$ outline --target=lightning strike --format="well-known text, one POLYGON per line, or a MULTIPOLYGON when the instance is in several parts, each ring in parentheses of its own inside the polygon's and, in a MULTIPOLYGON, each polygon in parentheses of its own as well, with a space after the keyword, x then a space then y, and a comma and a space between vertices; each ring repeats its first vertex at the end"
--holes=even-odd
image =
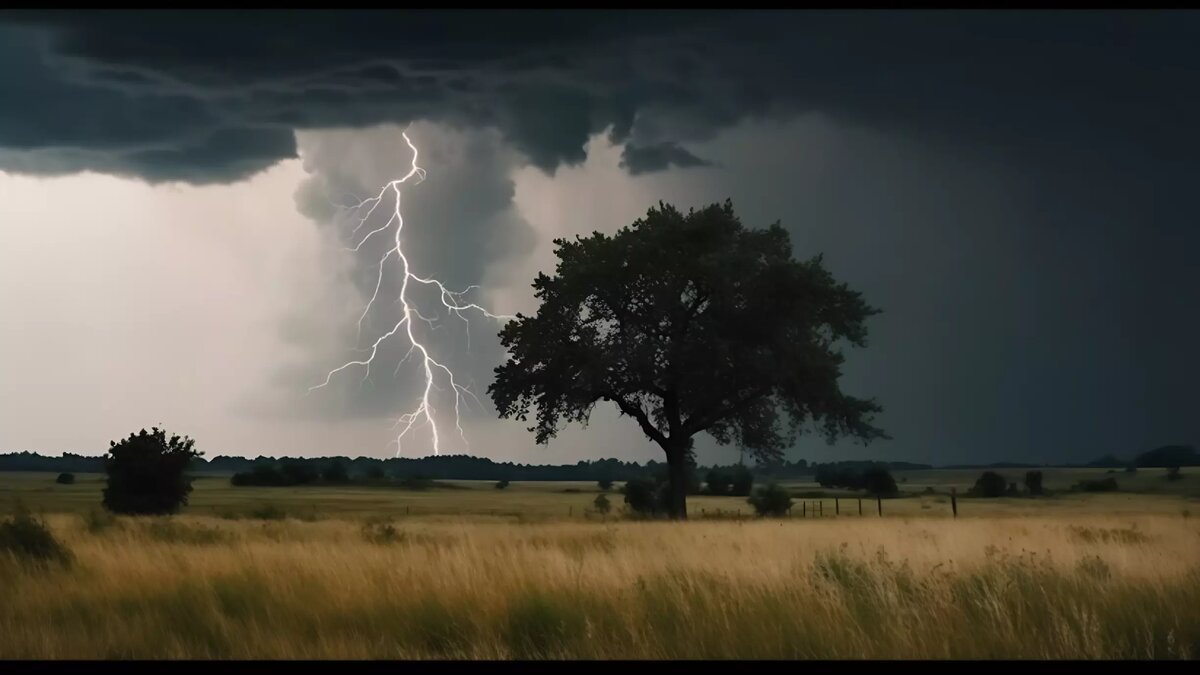
POLYGON ((491 320, 504 320, 516 318, 509 315, 494 314, 476 303, 467 301, 464 296, 481 287, 473 285, 461 291, 452 291, 435 278, 420 276, 413 272, 402 245, 403 218, 401 210, 401 186, 416 178, 410 185, 417 185, 425 179, 426 171, 418 165, 418 151, 405 130, 402 135, 412 154, 411 166, 407 174, 384 185, 375 196, 341 208, 360 217, 350 235, 359 233, 383 203, 390 202, 393 206, 390 216, 383 225, 370 230, 348 251, 356 252, 375 235, 392 230, 392 246, 379 258, 377 279, 374 290, 357 322, 358 338, 360 342, 363 322, 375 304, 382 287, 385 268, 390 258, 396 257, 402 277, 401 286, 395 304, 401 305, 401 317, 391 328, 372 343, 367 358, 350 361, 330 371, 322 383, 309 388, 309 392, 327 386, 335 375, 356 365, 364 369, 363 383, 369 377, 371 368, 382 344, 399 333, 410 345, 407 353, 397 364, 393 375, 398 374, 401 365, 415 356, 419 356, 425 384, 416 408, 399 416, 391 429, 400 428, 395 441, 400 457, 403 439, 418 426, 429 424, 434 455, 441 455, 441 438, 435 418, 437 412, 430 399, 432 391, 445 391, 434 382, 439 375, 444 377, 454 395, 454 427, 465 445, 469 445, 461 423, 461 406, 464 397, 469 397, 482 407, 477 397, 468 387, 461 385, 450 368, 432 356, 427 345, 418 338, 413 329, 414 319, 422 321, 435 331, 434 320, 423 315, 409 296, 410 283, 436 287, 442 305, 448 314, 456 316, 467 325, 468 351, 470 347, 469 319, 462 312, 474 311, 491 320))

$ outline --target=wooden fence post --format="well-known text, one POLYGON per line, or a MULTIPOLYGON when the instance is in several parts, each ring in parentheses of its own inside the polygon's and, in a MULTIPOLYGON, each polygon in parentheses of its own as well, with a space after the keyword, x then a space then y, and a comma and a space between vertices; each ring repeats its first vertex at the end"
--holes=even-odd
POLYGON ((807 515, 807 502, 802 502, 802 517, 806 517, 807 515))
POLYGON ((823 518, 823 499, 818 502, 820 513, 820 514, 823 518))
POLYGON ((882 503, 881 496, 877 496, 877 500, 878 514, 881 518, 882 514, 882 503))
POLYGON ((953 517, 957 519, 957 509, 956 488, 952 487, 951 490, 951 502, 953 517))
POLYGON ((840 515, 840 511, 839 500, 836 496, 835 498, 835 515, 840 515))
POLYGON ((856 501, 858 501, 858 513, 861 517, 863 515, 862 504, 862 499, 860 498, 856 501))

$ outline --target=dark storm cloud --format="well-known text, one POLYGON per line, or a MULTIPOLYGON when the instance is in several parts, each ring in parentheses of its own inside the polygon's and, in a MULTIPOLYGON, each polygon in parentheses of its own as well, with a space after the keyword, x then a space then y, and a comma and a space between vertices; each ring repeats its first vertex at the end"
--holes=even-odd
POLYGON ((668 141, 646 146, 638 146, 631 143, 624 146, 622 154, 621 166, 629 171, 633 175, 664 170, 673 166, 681 168, 703 166, 709 166, 711 163, 698 157, 675 143, 668 141))
MULTIPOLYGON (((694 206, 733 194, 758 224, 782 218, 796 235, 798 254, 829 251, 835 272, 871 291, 885 309, 866 365, 851 375, 893 412, 892 429, 903 452, 929 459, 1089 457, 1111 451, 1124 455, 1158 443, 1194 442, 1199 288, 1194 272, 1200 214, 1192 185, 1200 171, 1199 14, 1182 12, 1093 12, 399 13, 0 13, 0 168, 51 174, 89 169, 159 180, 226 183, 297 154, 291 131, 427 120, 470 136, 487 128, 544 170, 583 161, 587 139, 608 129, 628 173, 648 173, 714 159, 729 172, 696 172, 705 189, 694 206), (756 120, 795 120, 810 112, 861 140, 824 150, 813 136, 760 138, 742 148, 721 148, 722 133, 756 120)), ((496 160, 489 140, 477 161, 429 161, 447 173, 412 191, 413 222, 446 224, 411 231, 423 263, 459 286, 479 282, 483 266, 529 249, 529 228, 511 213, 510 162, 496 160)), ((344 156, 309 145, 312 182, 298 197, 305 212, 320 220, 342 190, 366 194, 404 165, 401 147, 390 165, 356 174, 375 155, 344 156)), ((403 392, 390 383, 392 358, 365 390, 346 391, 348 410, 383 414, 403 392)), ((374 284, 367 255, 352 274, 359 291, 374 284)), ((307 386, 322 372, 304 372, 293 384, 307 386)))
MULTIPOLYGON (((588 135, 612 127, 614 139, 634 142, 630 156, 705 140, 748 116, 785 116, 814 109, 851 122, 947 144, 964 144, 1012 162, 1033 158, 1050 170, 1109 163, 1154 158, 1185 161, 1197 150, 1199 102, 1191 83, 1200 17, 1189 13, 1015 13, 767 12, 721 13, 610 12, 112 13, 8 13, 0 17, 25 38, 5 40, 4 84, 38 100, 38 105, 8 107, 0 125, 0 145, 9 149, 117 150, 121 168, 158 180, 207 172, 212 180, 227 180, 263 163, 262 144, 248 144, 245 158, 231 145, 224 154, 176 155, 194 167, 173 172, 158 153, 146 161, 131 150, 147 143, 174 143, 186 148, 217 126, 238 126, 271 136, 283 129, 369 125, 422 118, 458 125, 493 126, 544 170, 581 161, 588 135), (47 39, 44 55, 28 48, 35 35, 47 39), (76 110, 91 118, 77 125, 76 110)), ((631 171, 664 168, 677 162, 628 162, 631 171)), ((270 141, 280 159, 294 151, 270 141)))

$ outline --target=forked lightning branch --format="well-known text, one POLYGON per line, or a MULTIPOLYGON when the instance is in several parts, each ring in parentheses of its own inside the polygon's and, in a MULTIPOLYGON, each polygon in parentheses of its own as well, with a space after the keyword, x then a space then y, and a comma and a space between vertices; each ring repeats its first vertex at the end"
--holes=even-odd
POLYGON ((433 405, 432 392, 439 388, 435 381, 443 379, 454 398, 453 421, 456 432, 464 444, 468 444, 461 422, 463 398, 469 397, 479 403, 478 398, 457 380, 451 368, 431 355, 429 346, 418 338, 413 325, 415 320, 420 320, 433 327, 433 321, 421 314, 409 293, 411 283, 436 287, 441 304, 447 312, 467 323, 469 341, 469 320, 463 312, 475 312, 490 320, 504 320, 516 317, 494 314, 477 304, 466 300, 466 295, 479 287, 472 286, 460 291, 449 290, 438 279, 422 277, 414 273, 402 245, 403 223, 401 185, 416 186, 425 179, 426 171, 418 165, 418 151, 405 130, 402 135, 412 154, 410 169, 407 174, 384 185, 375 196, 348 207, 343 207, 349 215, 357 220, 352 237, 362 231, 383 205, 383 213, 387 213, 387 205, 391 205, 390 214, 383 224, 367 231, 349 251, 358 252, 365 243, 377 235, 392 236, 392 244, 379 260, 377 279, 374 290, 358 320, 358 336, 361 341, 362 324, 379 297, 388 263, 392 261, 402 278, 396 303, 401 306, 400 318, 392 327, 374 340, 365 359, 350 361, 330 371, 322 383, 309 388, 310 392, 328 385, 337 374, 353 367, 364 369, 363 382, 367 378, 383 343, 399 335, 409 346, 407 353, 397 362, 394 374, 399 372, 400 366, 415 356, 419 358, 424 381, 420 396, 414 408, 398 417, 393 429, 398 431, 396 438, 397 456, 401 454, 403 441, 411 432, 428 427, 431 437, 433 454, 440 455, 442 439, 438 424, 438 412, 433 405))

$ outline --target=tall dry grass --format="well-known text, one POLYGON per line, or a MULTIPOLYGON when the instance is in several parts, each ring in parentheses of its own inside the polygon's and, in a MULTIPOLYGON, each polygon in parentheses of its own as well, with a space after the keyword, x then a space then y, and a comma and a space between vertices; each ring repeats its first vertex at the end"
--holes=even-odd
POLYGON ((900 519, 520 525, 464 522, 234 521, 194 517, 119 520, 57 516, 49 524, 74 554, 75 564, 61 569, 26 565, 10 554, 0 562, 0 658, 1154 658, 1194 658, 1200 654, 1200 532, 1194 519, 1160 516, 943 520, 900 519))

